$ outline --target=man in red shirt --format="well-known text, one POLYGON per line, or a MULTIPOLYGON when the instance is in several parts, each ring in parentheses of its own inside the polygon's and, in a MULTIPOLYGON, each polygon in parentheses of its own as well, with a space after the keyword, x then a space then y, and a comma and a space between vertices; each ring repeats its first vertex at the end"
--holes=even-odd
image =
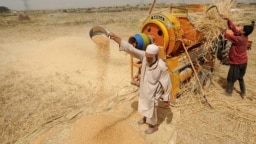
POLYGON ((222 16, 227 22, 229 28, 232 32, 225 31, 224 34, 225 38, 232 42, 231 49, 230 47, 229 54, 229 61, 230 67, 228 72, 226 94, 231 97, 235 81, 238 79, 241 92, 240 94, 242 98, 246 95, 244 79, 243 78, 246 72, 247 64, 248 61, 247 52, 248 47, 251 43, 248 42, 248 35, 249 35, 253 32, 254 26, 254 22, 253 20, 251 25, 246 25, 242 27, 238 27, 229 19, 223 16, 222 16))

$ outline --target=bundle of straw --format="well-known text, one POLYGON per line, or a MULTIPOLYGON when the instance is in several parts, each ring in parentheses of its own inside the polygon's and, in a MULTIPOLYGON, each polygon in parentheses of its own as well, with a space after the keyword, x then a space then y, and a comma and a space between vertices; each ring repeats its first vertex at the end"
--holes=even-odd
POLYGON ((191 23, 195 26, 195 28, 205 36, 206 43, 209 47, 208 43, 209 44, 211 45, 214 40, 218 39, 218 38, 227 27, 227 22, 219 15, 223 15, 233 20, 237 19, 234 17, 239 15, 234 15, 231 10, 231 9, 235 7, 236 5, 235 1, 231 0, 215 0, 208 6, 202 14, 198 15, 193 14, 189 14, 191 23))

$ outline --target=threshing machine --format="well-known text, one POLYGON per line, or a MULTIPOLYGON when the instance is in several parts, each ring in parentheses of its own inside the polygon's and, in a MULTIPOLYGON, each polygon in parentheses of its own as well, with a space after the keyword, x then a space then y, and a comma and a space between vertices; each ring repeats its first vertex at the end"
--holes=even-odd
MULTIPOLYGON (((175 102, 176 98, 180 93, 181 86, 185 83, 189 83, 190 78, 195 74, 200 82, 200 87, 203 88, 210 83, 212 70, 213 72, 214 60, 213 53, 211 48, 206 48, 203 46, 204 42, 204 35, 196 30, 194 26, 190 21, 188 15, 188 9, 183 7, 175 6, 176 7, 170 6, 169 12, 164 12, 152 13, 152 9, 155 3, 154 1, 150 10, 149 14, 143 23, 139 32, 131 37, 136 40, 138 49, 145 50, 147 45, 153 42, 157 44, 160 48, 159 52, 159 56, 166 62, 172 81, 172 92, 170 98, 172 102, 175 102)), ((137 85, 139 80, 141 62, 135 58, 131 56, 131 72, 132 84, 137 85)), ((202 5, 194 5, 194 10, 202 10, 204 6, 202 5)))

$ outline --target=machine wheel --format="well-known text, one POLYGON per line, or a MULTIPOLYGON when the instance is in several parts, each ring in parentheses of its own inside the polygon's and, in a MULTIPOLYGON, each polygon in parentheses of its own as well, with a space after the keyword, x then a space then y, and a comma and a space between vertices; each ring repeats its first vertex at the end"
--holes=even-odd
POLYGON ((231 42, 227 40, 222 37, 220 37, 215 45, 216 55, 218 60, 224 65, 229 65, 228 61, 229 57, 228 52, 229 54, 229 50, 231 46, 231 42))

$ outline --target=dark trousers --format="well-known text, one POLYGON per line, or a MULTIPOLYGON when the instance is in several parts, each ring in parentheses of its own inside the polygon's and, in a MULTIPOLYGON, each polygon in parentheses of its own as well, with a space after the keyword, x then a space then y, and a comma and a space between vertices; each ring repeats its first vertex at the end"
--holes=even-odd
POLYGON ((243 64, 231 64, 228 72, 227 81, 230 82, 234 83, 236 80, 243 80, 243 78, 246 72, 247 64, 247 63, 243 64))
POLYGON ((227 79, 228 83, 227 88, 227 92, 231 94, 233 89, 234 84, 236 81, 237 79, 239 82, 239 84, 242 96, 243 95, 245 95, 245 85, 244 80, 243 78, 246 72, 247 64, 247 63, 243 64, 231 64, 229 69, 227 79))

